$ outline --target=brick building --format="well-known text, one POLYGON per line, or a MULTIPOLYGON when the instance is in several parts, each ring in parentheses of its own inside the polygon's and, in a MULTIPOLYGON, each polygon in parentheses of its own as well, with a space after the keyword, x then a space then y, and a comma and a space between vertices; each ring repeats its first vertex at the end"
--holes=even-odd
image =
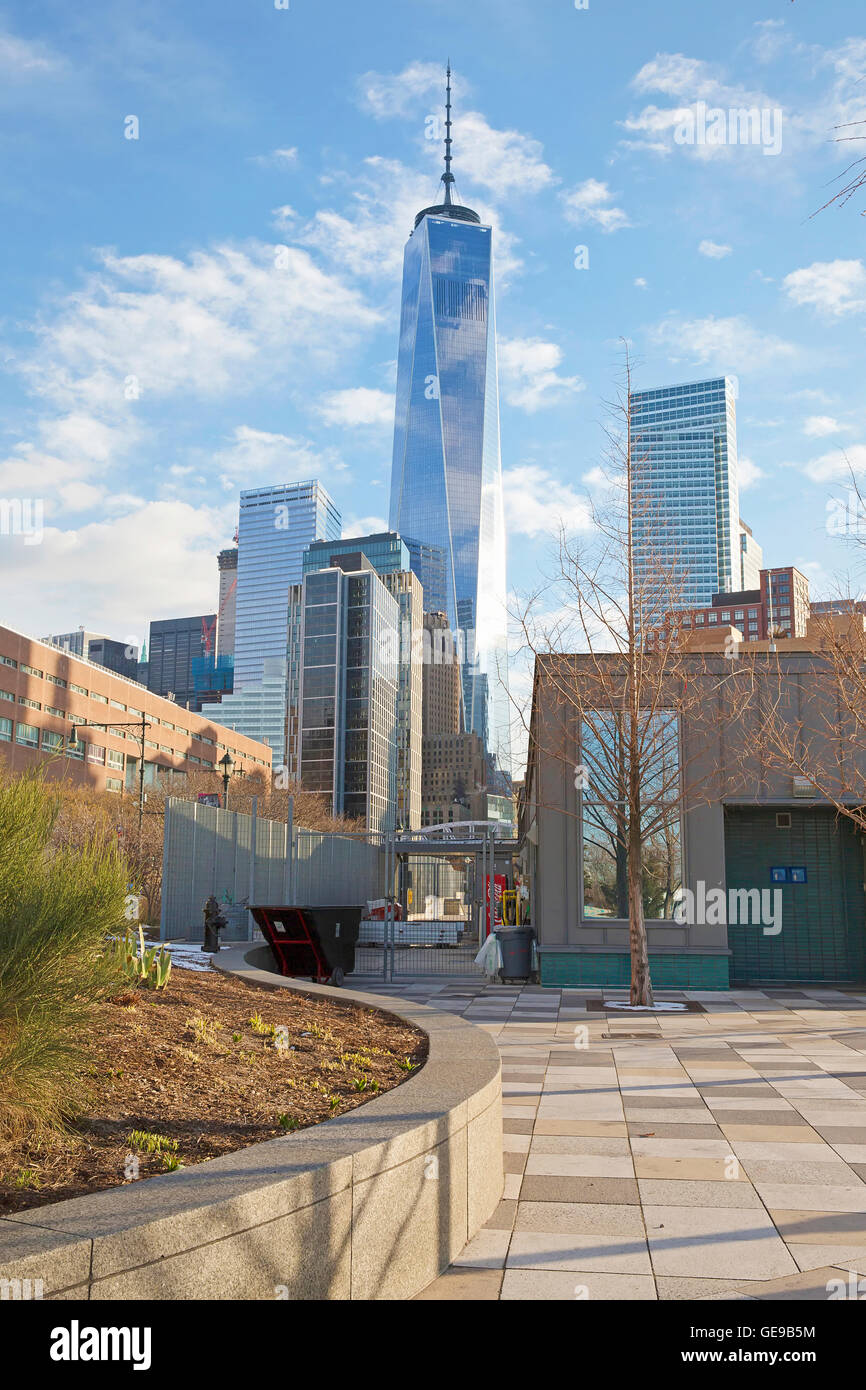
POLYGON ((194 771, 219 772, 218 761, 228 750, 238 773, 262 772, 271 780, 271 752, 270 748, 178 705, 95 663, 4 627, 0 627, 0 757, 5 768, 17 773, 33 765, 47 765, 49 777, 67 778, 77 784, 118 792, 137 785, 142 742, 135 728, 113 728, 112 719, 123 725, 144 717, 149 726, 145 732, 145 784, 153 784, 161 774, 183 777, 194 771), (73 727, 85 723, 90 725, 70 747, 69 736, 73 727))

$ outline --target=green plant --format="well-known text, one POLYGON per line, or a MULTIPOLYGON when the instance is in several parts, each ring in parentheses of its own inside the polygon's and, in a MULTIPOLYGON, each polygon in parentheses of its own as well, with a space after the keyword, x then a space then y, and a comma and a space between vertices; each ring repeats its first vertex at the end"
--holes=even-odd
POLYGON ((341 1103, 341 1096, 332 1093, 329 1097, 329 1102, 332 1112, 336 1110, 341 1103))
POLYGON ((177 1156, 173 1153, 165 1153, 161 1154, 163 1166, 166 1171, 175 1171, 184 1166, 177 1156))
POLYGON ((413 1062, 408 1056, 398 1063, 399 1069, 409 1072, 416 1070, 420 1064, 416 1062, 413 1062))
POLYGON ((0 777, 0 1132, 36 1134, 62 1126, 88 1103, 82 1082, 95 1005, 119 992, 124 978, 116 954, 104 949, 107 936, 123 926, 128 876, 118 849, 91 839, 66 848, 51 843, 60 806, 60 790, 47 785, 41 769, 16 777, 0 777))
POLYGON ((32 1189, 38 1189, 41 1185, 40 1180, 34 1169, 29 1167, 25 1167, 19 1169, 15 1176, 14 1183, 15 1188, 32 1189))
POLYGON ((216 1035, 221 1026, 218 1022, 206 1018, 198 1011, 191 1018, 186 1020, 186 1028, 192 1031, 197 1042, 208 1045, 213 1045, 217 1042, 216 1035))
POLYGON ((241 1033, 237 1032, 233 1032, 232 1037, 232 1042, 240 1042, 242 1037, 241 1033))
POLYGON ((296 1118, 292 1117, 285 1113, 280 1113, 277 1118, 277 1122, 282 1128, 288 1132, 293 1132, 300 1128, 300 1121, 296 1118))
POLYGON ((164 945, 157 947, 145 948, 143 929, 140 925, 137 930, 138 938, 138 950, 134 932, 128 932, 114 941, 113 947, 125 976, 136 985, 155 990, 165 988, 171 975, 172 965, 171 958, 164 945))
POLYGON ((365 1074, 361 1076, 352 1078, 351 1083, 352 1089, 357 1092, 363 1092, 371 1088, 371 1078, 365 1074))
POLYGON ((140 1130, 133 1130, 128 1137, 129 1148, 138 1153, 170 1155, 178 1153, 179 1141, 157 1133, 140 1130))
POLYGON ((275 1036, 276 1028, 274 1024, 270 1023, 265 1023, 259 1014, 256 1013, 250 1017, 249 1022, 253 1032, 259 1035, 273 1037, 275 1036))

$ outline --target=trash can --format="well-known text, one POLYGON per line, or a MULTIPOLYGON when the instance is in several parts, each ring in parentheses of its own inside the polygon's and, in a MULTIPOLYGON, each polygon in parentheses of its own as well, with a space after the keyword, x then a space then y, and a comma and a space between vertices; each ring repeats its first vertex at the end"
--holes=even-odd
POLYGON ((519 979, 529 980, 532 975, 532 946, 534 934, 530 926, 496 928, 495 933, 502 955, 502 967, 500 973, 502 980, 519 979))
POLYGON ((268 942, 281 973, 288 976, 306 976, 315 981, 327 981, 341 986, 345 976, 354 969, 356 945, 360 926, 362 906, 321 906, 309 907, 256 905, 249 907, 254 919, 268 942))

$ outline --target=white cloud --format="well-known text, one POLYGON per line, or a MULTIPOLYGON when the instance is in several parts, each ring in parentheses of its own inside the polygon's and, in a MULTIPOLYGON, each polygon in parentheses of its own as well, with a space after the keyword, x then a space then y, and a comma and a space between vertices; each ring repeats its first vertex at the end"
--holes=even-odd
POLYGON ((297 161, 298 151, 297 147, 287 147, 283 148, 277 148, 265 155, 250 156, 251 161, 263 167, 272 167, 285 168, 293 166, 297 161))
POLYGON ((818 262, 790 273, 783 279, 783 287, 792 301, 799 305, 810 305, 828 314, 837 316, 866 309, 866 268, 860 260, 837 260, 830 262, 818 262))
POLYGON ((562 351, 558 345, 538 338, 522 339, 500 339, 498 346, 498 361, 506 400, 509 404, 533 413, 542 408, 556 404, 565 397, 584 388, 584 384, 578 376, 562 377, 557 370, 562 361, 562 351))
POLYGON ((0 69, 5 81, 23 77, 50 75, 55 72, 63 65, 62 60, 44 44, 36 40, 25 39, 8 33, 0 33, 0 69))
POLYGON ((504 198, 519 189, 524 194, 535 194, 556 182, 555 176, 542 157, 543 147, 538 141, 514 129, 498 130, 491 126, 480 112, 470 111, 453 122, 458 180, 462 170, 466 171, 466 181, 487 187, 495 197, 504 198))
POLYGON ((0 573, 6 592, 16 592, 15 621, 18 627, 37 636, 48 630, 65 631, 81 624, 110 634, 145 633, 151 617, 180 616, 184 613, 213 611, 215 596, 214 553, 225 544, 236 519, 236 502, 224 508, 178 501, 141 503, 121 517, 92 521, 76 529, 62 530, 46 525, 42 545, 14 548, 0 545, 0 573))
MULTIPOLYGON (((315 249, 330 260, 339 270, 364 279, 380 280, 392 285, 400 281, 404 246, 420 209, 433 203, 438 197, 430 178, 395 161, 372 155, 363 161, 364 171, 360 177, 341 181, 348 191, 349 201, 345 209, 322 209, 297 233, 296 240, 315 249)), ((473 204, 484 222, 493 225, 496 274, 499 287, 521 264, 514 251, 515 239, 502 229, 495 210, 474 199, 473 204)))
POLYGON ((503 484, 506 525, 509 536, 523 535, 533 539, 557 534, 562 524, 567 531, 586 530, 591 526, 590 510, 586 499, 575 491, 569 484, 563 483, 539 465, 525 464, 503 471, 503 484))
POLYGON ((747 456, 740 455, 738 459, 738 475, 739 489, 743 491, 749 489, 767 475, 747 456))
POLYGON ((361 387, 332 391, 325 394, 315 408, 327 423, 352 428, 371 425, 392 428, 394 421, 394 394, 382 390, 361 387))
MULTIPOLYGON (((423 99, 436 96, 437 107, 444 102, 445 73, 439 64, 414 61, 397 74, 385 74, 370 70, 359 79, 358 88, 360 105, 377 119, 404 117, 411 113, 423 99)), ((456 75, 452 75, 452 95, 457 100, 464 87, 456 75)))
POLYGON ((590 178, 562 195, 566 219, 575 226, 581 226, 587 223, 597 225, 605 232, 612 232, 632 225, 627 213, 613 203, 614 195, 606 183, 590 178))
MULTIPOLYGON (((664 107, 652 102, 619 123, 630 136, 624 143, 629 147, 668 155, 678 150, 701 159, 725 157, 751 146, 736 140, 724 143, 697 142, 681 143, 676 139, 677 128, 696 120, 698 101, 723 112, 756 111, 770 114, 781 110, 780 103, 765 93, 727 82, 719 69, 706 61, 689 57, 681 53, 661 53, 641 67, 630 85, 639 94, 657 93, 673 101, 675 105, 664 107)), ((771 144, 772 130, 767 130, 765 144, 771 144)), ((764 159, 761 163, 770 166, 779 161, 764 159)), ((754 172, 754 161, 748 161, 749 172, 754 172)), ((759 152, 759 142, 752 147, 759 152)))
POLYGON ((720 259, 724 258, 732 253, 732 248, 730 245, 718 243, 708 239, 705 239, 700 242, 698 249, 700 254, 711 259, 720 259))
POLYGON ((152 397, 185 396, 214 397, 243 391, 306 363, 332 363, 336 352, 379 323, 380 314, 366 305, 358 293, 317 267, 305 250, 254 245, 246 249, 226 245, 196 253, 187 261, 160 255, 121 257, 102 252, 100 269, 88 278, 82 290, 68 295, 38 327, 38 350, 20 367, 37 393, 74 407, 126 412, 125 382, 135 381, 143 405, 152 397))
POLYGON ((817 484, 847 478, 852 470, 860 476, 866 475, 866 444, 857 444, 844 449, 837 449, 812 459, 802 466, 802 472, 817 484))
POLYGON ((803 430, 807 436, 819 438, 839 433, 842 428, 837 420, 829 415, 809 416, 804 423, 803 430))
POLYGON ((645 289, 649 286, 645 278, 641 277, 637 277, 634 281, 634 286, 638 288, 645 289))
POLYGON ((352 514, 343 521, 342 538, 347 539, 386 532, 389 528, 387 521, 384 517, 373 515, 359 517, 352 514))
POLYGON ((741 316, 722 318, 709 316, 702 319, 684 320, 678 315, 672 315, 650 330, 651 340, 667 350, 671 362, 694 362, 701 365, 709 363, 723 371, 758 370, 779 361, 792 361, 797 355, 797 349, 791 344, 772 335, 763 333, 753 327, 741 316))
POLYGON ((235 492, 238 485, 257 486, 319 478, 335 469, 341 460, 334 449, 320 449, 309 440, 299 439, 242 425, 235 428, 229 445, 215 454, 213 464, 224 487, 235 492))

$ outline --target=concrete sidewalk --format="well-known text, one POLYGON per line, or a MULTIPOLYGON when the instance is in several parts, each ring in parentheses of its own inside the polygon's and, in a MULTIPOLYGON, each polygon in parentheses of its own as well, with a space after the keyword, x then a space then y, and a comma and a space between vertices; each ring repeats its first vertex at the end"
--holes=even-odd
POLYGON ((866 1273, 866 992, 813 989, 660 992, 656 1001, 688 1003, 689 1012, 618 1015, 604 1007, 628 996, 622 991, 541 989, 488 985, 474 978, 369 987, 427 1002, 473 1021, 495 1037, 502 1053, 506 1174, 504 1198, 494 1216, 448 1271, 418 1296, 423 1299, 637 1299, 857 1297, 858 1278, 866 1273))

